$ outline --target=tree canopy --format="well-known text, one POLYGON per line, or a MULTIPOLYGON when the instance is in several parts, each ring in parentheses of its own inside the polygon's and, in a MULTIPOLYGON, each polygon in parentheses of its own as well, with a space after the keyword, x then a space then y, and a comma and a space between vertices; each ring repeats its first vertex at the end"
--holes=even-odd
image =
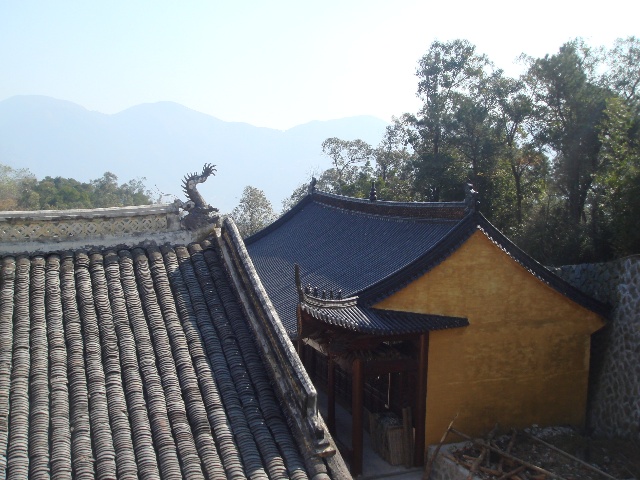
POLYGON ((262 190, 251 186, 246 186, 244 189, 238 205, 232 211, 231 216, 234 220, 241 236, 245 238, 265 227, 274 221, 276 216, 271 204, 262 190))
POLYGON ((120 184, 116 175, 107 171, 101 178, 85 182, 81 182, 72 178, 54 177, 47 176, 39 181, 28 169, 14 169, 8 166, 0 164, 0 210, 53 210, 87 208, 99 208, 151 204, 152 200, 151 192, 144 185, 144 179, 136 179, 120 184))
MULTIPOLYGON (((390 125, 376 148, 360 140, 326 139, 321 148, 330 159, 333 166, 318 175, 318 189, 351 196, 368 197, 371 181, 375 181, 379 199, 411 201, 446 201, 462 199, 464 185, 470 181, 479 193, 480 209, 487 218, 535 258, 547 264, 600 261, 640 252, 640 229, 636 228, 640 212, 640 40, 634 37, 617 40, 611 49, 591 47, 579 38, 565 43, 556 53, 537 58, 521 55, 526 72, 518 78, 510 78, 468 41, 433 42, 417 66, 417 95, 423 104, 417 112, 403 114, 390 125)), ((307 191, 302 185, 284 204, 289 207, 307 191)))

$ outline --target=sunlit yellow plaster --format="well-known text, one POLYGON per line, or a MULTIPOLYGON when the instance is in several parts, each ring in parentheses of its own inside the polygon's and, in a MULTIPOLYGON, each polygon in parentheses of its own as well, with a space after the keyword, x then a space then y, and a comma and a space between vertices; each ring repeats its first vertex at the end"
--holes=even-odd
POLYGON ((455 424, 459 429, 473 435, 486 434, 497 422, 504 429, 525 427, 534 423, 541 425, 562 424, 583 425, 585 416, 590 346, 590 335, 603 325, 603 318, 574 302, 539 280, 500 249, 482 231, 477 231, 447 259, 420 278, 376 305, 377 308, 464 317, 469 320, 469 327, 430 332, 427 396, 426 430, 427 444, 438 442, 451 419, 458 414, 455 424))

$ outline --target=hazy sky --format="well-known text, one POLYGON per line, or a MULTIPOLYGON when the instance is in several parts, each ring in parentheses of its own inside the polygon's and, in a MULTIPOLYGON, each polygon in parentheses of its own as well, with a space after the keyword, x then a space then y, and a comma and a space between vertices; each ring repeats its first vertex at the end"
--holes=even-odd
POLYGON ((72 101, 92 110, 110 114, 144 102, 173 101, 228 121, 242 121, 261 126, 285 129, 304 122, 367 114, 390 120, 391 116, 416 109, 416 64, 433 40, 468 39, 500 67, 514 75, 521 70, 513 61, 521 53, 537 56, 556 52, 563 42, 581 35, 593 45, 611 46, 615 37, 640 36, 640 3, 636 0, 609 0, 605 2, 542 0, 531 2, 462 0, 458 1, 398 0, 239 0, 167 1, 155 0, 69 1, 0 0, 0 100, 19 94, 44 95, 72 101))

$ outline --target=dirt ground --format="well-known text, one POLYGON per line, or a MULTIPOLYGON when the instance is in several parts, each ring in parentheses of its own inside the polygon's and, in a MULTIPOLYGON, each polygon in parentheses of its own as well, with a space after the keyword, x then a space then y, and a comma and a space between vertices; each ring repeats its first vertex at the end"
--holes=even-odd
MULTIPOLYGON (((515 439, 510 449, 510 454, 517 458, 546 470, 566 480, 601 480, 614 478, 618 480, 640 479, 640 444, 627 440, 609 439, 589 437, 570 427, 559 427, 539 428, 535 427, 516 432, 515 439), (575 458, 560 453, 531 437, 539 439, 567 453, 575 458), (599 473, 578 460, 586 463, 603 472, 599 473)), ((487 479, 501 478, 495 472, 510 472, 520 467, 519 463, 503 458, 498 454, 492 452, 489 461, 485 458, 477 467, 476 476, 487 479)), ((482 451, 481 447, 468 443, 467 447, 459 449, 452 454, 459 463, 469 466, 473 465, 474 459, 479 457, 482 451)), ((550 477, 541 474, 533 469, 527 468, 508 478, 517 479, 541 479, 550 477)), ((512 433, 494 439, 492 444, 500 450, 507 451, 512 438, 512 433)))

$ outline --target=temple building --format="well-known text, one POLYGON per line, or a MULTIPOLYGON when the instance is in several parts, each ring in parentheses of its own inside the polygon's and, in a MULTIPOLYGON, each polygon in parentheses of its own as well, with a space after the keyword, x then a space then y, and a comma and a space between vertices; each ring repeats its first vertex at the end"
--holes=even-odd
POLYGON ((232 219, 220 216, 193 190, 203 179, 195 176, 184 183, 191 199, 188 203, 107 209, 0 213, 0 478, 201 479, 236 478, 342 479, 351 477, 317 409, 317 394, 257 276, 232 219))
POLYGON ((588 390, 591 335, 605 324, 606 306, 581 293, 520 250, 477 211, 475 193, 471 188, 462 202, 423 203, 378 201, 372 188, 371 199, 357 199, 319 192, 312 187, 305 198, 270 226, 244 240, 258 274, 289 335, 297 343, 299 355, 312 378, 328 392, 327 426, 335 433, 335 402, 342 402, 352 410, 352 443, 343 448, 354 475, 362 471, 362 432, 368 425, 367 415, 394 411, 413 427, 410 448, 414 465, 422 464, 427 446, 438 442, 454 417, 456 428, 473 436, 487 433, 497 424, 503 429, 562 424, 584 425, 588 390))

